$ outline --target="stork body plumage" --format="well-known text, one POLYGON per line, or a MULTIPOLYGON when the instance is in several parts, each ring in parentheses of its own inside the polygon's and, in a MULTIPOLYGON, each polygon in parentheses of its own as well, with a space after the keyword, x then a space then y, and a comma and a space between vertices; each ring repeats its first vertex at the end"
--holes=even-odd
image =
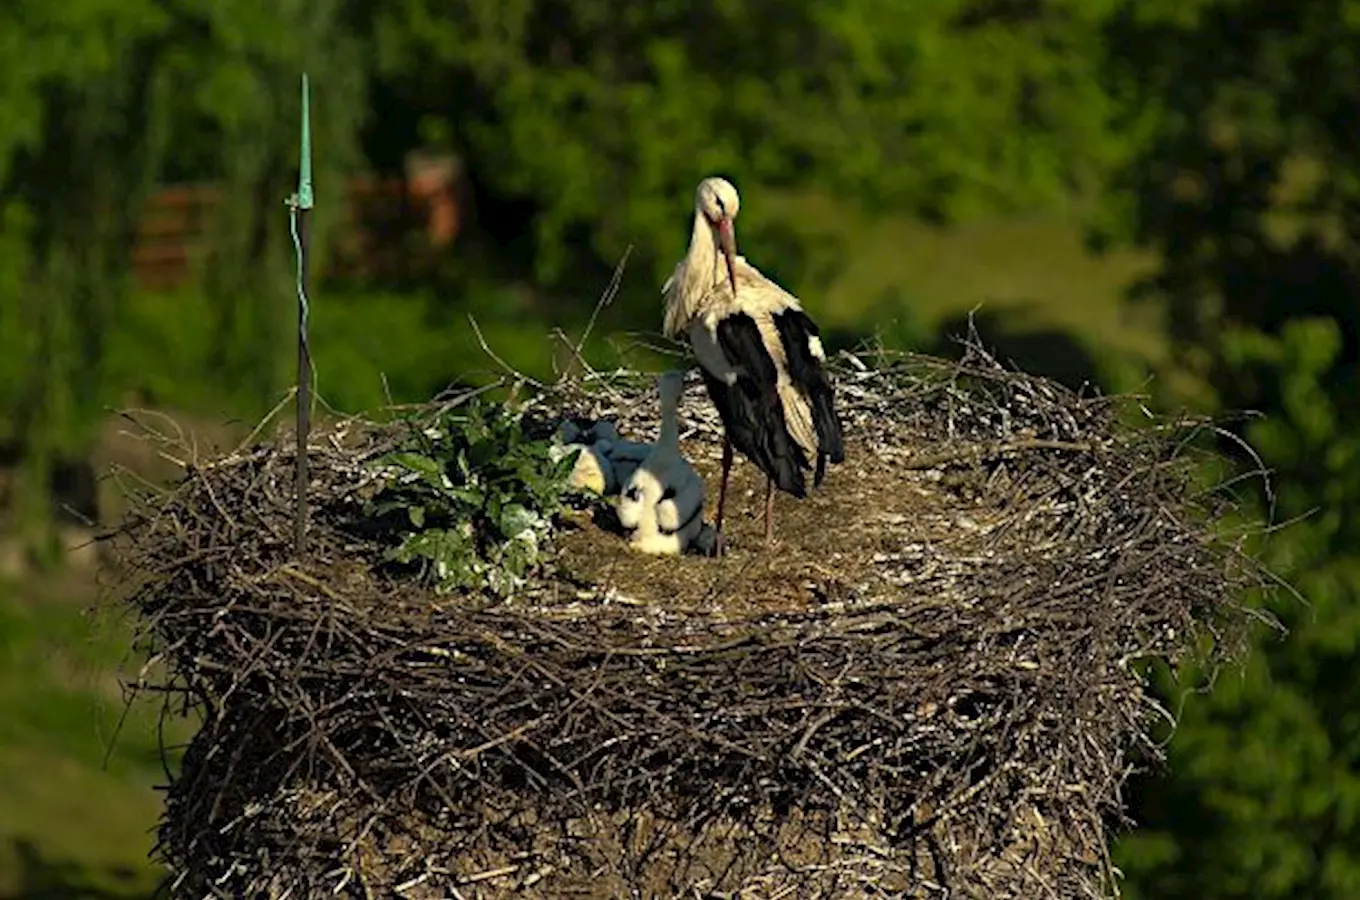
POLYGON ((733 450, 739 451, 766 474, 765 532, 768 540, 773 530, 773 500, 775 488, 802 499, 807 493, 807 472, 812 472, 814 487, 822 484, 827 464, 844 462, 843 435, 817 326, 803 309, 800 301, 735 252, 734 221, 741 201, 731 183, 719 178, 707 178, 698 187, 690 247, 663 288, 665 308, 664 329, 668 336, 687 340, 699 362, 704 381, 724 427, 722 478, 714 526, 721 531, 733 450))

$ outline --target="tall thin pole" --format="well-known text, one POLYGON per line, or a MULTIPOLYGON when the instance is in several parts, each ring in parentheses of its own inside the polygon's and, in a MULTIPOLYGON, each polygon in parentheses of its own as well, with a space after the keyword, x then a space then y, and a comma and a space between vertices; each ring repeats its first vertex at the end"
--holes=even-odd
POLYGON ((308 464, 307 449, 310 423, 311 366, 308 339, 308 255, 309 215, 313 205, 309 116, 309 90, 308 77, 304 72, 302 79, 301 141, 298 193, 289 198, 291 230, 297 257, 298 334, 297 353, 298 380, 296 414, 295 527, 295 552, 299 557, 304 554, 306 545, 308 464))

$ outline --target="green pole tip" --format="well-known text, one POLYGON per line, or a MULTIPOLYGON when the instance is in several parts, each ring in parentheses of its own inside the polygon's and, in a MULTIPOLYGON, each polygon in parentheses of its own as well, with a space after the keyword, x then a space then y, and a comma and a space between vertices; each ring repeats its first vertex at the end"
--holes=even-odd
POLYGON ((301 147, 298 198, 298 208, 310 210, 313 206, 313 198, 311 164, 311 149, 309 115, 309 85, 307 73, 302 73, 301 147))

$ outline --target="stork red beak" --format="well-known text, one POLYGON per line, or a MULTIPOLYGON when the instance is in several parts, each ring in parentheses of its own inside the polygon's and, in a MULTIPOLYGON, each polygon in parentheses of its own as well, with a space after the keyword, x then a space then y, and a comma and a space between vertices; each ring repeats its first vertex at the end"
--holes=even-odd
POLYGON ((730 284, 735 297, 737 290, 735 271, 735 257, 736 253, 733 226, 732 220, 724 216, 718 219, 716 226, 719 244, 726 261, 730 284))

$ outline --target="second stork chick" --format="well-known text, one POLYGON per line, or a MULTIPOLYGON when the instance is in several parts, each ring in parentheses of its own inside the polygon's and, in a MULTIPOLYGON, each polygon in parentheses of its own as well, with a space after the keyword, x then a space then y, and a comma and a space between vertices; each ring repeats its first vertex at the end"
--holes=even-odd
POLYGON ((638 551, 653 554, 681 554, 699 537, 703 529, 702 516, 705 490, 703 480, 679 451, 678 406, 683 389, 683 372, 668 372, 659 377, 660 411, 660 429, 658 438, 651 451, 632 474, 624 486, 618 504, 619 521, 628 532, 630 545, 638 551))
POLYGON ((651 449, 651 445, 628 441, 622 438, 612 423, 604 420, 592 421, 566 420, 559 426, 551 453, 555 461, 574 451, 579 453, 568 483, 574 487, 591 491, 602 496, 616 494, 651 449))

